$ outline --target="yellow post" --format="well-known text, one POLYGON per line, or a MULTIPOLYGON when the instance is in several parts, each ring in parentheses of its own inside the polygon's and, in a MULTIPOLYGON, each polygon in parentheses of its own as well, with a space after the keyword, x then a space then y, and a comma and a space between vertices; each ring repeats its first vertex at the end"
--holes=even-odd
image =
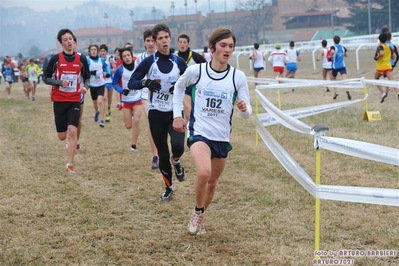
MULTIPOLYGON (((258 107, 259 109, 259 101, 257 96, 256 99, 256 103, 255 101, 256 107, 255 106, 256 112, 256 116, 258 119, 259 112, 258 107)), ((256 147, 258 144, 259 136, 258 131, 255 126, 256 140, 256 147)))
MULTIPOLYGON (((317 191, 316 190, 315 209, 315 251, 320 251, 320 199, 317 191)), ((320 171, 321 157, 321 153, 320 149, 317 149, 316 152, 316 185, 320 185, 320 171)), ((315 256, 316 259, 320 256, 315 256)))
POLYGON ((281 100, 280 93, 280 89, 277 90, 278 96, 278 107, 281 111, 281 100))

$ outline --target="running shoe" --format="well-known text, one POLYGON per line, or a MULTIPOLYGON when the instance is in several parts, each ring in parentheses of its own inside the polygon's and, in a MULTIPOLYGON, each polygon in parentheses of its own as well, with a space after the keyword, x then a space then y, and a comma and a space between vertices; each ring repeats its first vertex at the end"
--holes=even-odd
POLYGON ((330 92, 329 88, 327 86, 326 91, 326 92, 330 92))
POLYGON ((73 164, 66 164, 66 172, 72 174, 76 174, 75 167, 74 168, 73 164))
POLYGON ((185 177, 185 172, 184 168, 181 164, 180 160, 176 161, 173 160, 173 156, 172 154, 171 160, 174 167, 175 173, 178 180, 180 182, 184 181, 185 177))
POLYGON ((111 109, 112 108, 108 107, 108 116, 112 115, 111 114, 111 109))
POLYGON ((349 92, 350 91, 346 91, 348 99, 349 100, 351 100, 352 97, 351 96, 349 92))
POLYGON ((78 139, 77 144, 76 150, 79 151, 81 149, 81 145, 79 140, 78 139))
POLYGON ((95 113, 94 118, 94 122, 98 122, 99 113, 101 112, 98 111, 96 112, 95 113))
POLYGON ((387 93, 385 92, 384 92, 381 97, 381 99, 380 103, 383 103, 386 97, 387 97, 387 93))
POLYGON ((32 101, 35 101, 35 97, 33 95, 32 97, 32 101))
POLYGON ((171 187, 167 187, 166 185, 165 190, 165 192, 161 195, 160 200, 161 201, 170 201, 173 195, 174 191, 174 186, 172 185, 171 187))
POLYGON ((133 151, 137 151, 137 146, 135 145, 131 145, 131 150, 133 151))
POLYGON ((152 162, 152 164, 151 169, 155 169, 159 168, 159 158, 158 156, 154 156, 152 162))
MULTIPOLYGON (((202 226, 204 226, 203 223, 204 217, 204 213, 203 213, 200 211, 195 211, 192 215, 188 224, 188 230, 190 234, 195 235, 199 233, 202 226)), ((205 226, 204 229, 205 231, 205 226)))
POLYGON ((206 231, 205 226, 203 221, 201 224, 198 232, 197 235, 204 234, 206 234, 206 231))
POLYGON ((110 122, 110 118, 109 114, 106 114, 105 118, 105 122, 110 122))
POLYGON ((335 91, 333 99, 335 100, 338 96, 338 93, 336 92, 335 91))
POLYGON ((103 128, 105 125, 105 124, 104 120, 100 120, 99 125, 99 126, 103 128))

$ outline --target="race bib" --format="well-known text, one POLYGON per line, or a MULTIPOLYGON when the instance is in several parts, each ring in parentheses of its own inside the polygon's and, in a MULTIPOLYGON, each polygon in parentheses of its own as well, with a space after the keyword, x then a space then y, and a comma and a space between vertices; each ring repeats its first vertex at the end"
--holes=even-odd
POLYGON ((11 75, 7 75, 6 77, 5 75, 5 80, 6 82, 10 82, 13 81, 12 76, 11 75))
POLYGON ((73 74, 63 74, 62 73, 61 78, 62 81, 66 80, 68 81, 68 85, 65 87, 60 86, 60 91, 69 92, 76 92, 77 90, 77 88, 78 76, 73 74))
POLYGON ((201 116, 210 117, 223 117, 227 115, 225 110, 228 110, 230 102, 232 101, 232 96, 229 92, 216 90, 202 89, 197 89, 197 94, 195 99, 196 107, 199 108, 199 112, 201 116))
POLYGON ((161 92, 154 92, 154 96, 153 98, 152 105, 161 111, 168 111, 172 110, 172 104, 173 98, 171 94, 160 91, 161 92))

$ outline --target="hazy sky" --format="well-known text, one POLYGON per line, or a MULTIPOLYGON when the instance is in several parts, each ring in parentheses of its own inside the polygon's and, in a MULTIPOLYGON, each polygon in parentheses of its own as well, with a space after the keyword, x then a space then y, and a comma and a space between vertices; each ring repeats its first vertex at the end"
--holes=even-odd
MULTIPOLYGON (((69 8, 77 6, 85 2, 89 2, 91 0, 0 0, 0 6, 5 7, 27 6, 37 11, 58 10, 65 8, 69 8)), ((163 9, 166 11, 170 9, 172 1, 174 2, 176 8, 184 8, 185 0, 173 0, 175 1, 165 0, 147 0, 143 1, 133 0, 99 0, 102 2, 110 3, 110 4, 126 8, 132 7, 131 6, 134 1, 136 6, 149 7, 155 6, 156 8, 163 9)), ((234 10, 235 0, 210 0, 211 10, 213 4, 224 4, 226 1, 227 10, 229 11, 234 10)), ((187 0, 187 8, 195 7, 195 3, 194 0, 187 0)), ((197 0, 197 5, 208 5, 208 0, 197 0)))

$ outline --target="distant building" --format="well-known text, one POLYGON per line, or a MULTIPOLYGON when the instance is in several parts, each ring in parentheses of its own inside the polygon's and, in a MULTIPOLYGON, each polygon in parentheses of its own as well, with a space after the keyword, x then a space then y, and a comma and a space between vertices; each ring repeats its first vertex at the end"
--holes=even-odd
MULTIPOLYGON (((123 30, 115 27, 85 28, 74 30, 74 33, 78 39, 78 50, 86 52, 89 45, 94 43, 99 44, 106 43, 112 53, 115 47, 121 47, 127 42, 133 43, 135 53, 144 51, 142 34, 146 29, 150 29, 155 25, 161 23, 168 25, 171 31, 172 38, 171 47, 177 47, 177 39, 180 34, 184 33, 190 36, 190 45, 193 49, 201 47, 208 44, 208 39, 213 29, 221 26, 225 26, 233 29, 237 37, 237 45, 243 45, 257 41, 254 33, 249 30, 246 21, 253 16, 252 10, 236 10, 229 12, 215 12, 213 11, 204 16, 201 11, 196 14, 178 15, 174 15, 157 19, 136 21, 132 21, 132 30, 123 30)), ((326 29, 333 26, 331 23, 333 21, 335 27, 342 26, 339 15, 345 17, 349 16, 348 5, 344 0, 334 0, 332 5, 331 0, 304 0, 300 1, 284 0, 273 0, 271 5, 260 11, 268 17, 258 33, 258 38, 268 41, 272 41, 274 33, 276 38, 285 38, 278 41, 300 41, 293 39, 294 35, 299 38, 314 35, 317 30, 310 30, 311 28, 326 29), (280 32, 289 30, 295 30, 295 32, 289 33, 282 36, 280 32)))

